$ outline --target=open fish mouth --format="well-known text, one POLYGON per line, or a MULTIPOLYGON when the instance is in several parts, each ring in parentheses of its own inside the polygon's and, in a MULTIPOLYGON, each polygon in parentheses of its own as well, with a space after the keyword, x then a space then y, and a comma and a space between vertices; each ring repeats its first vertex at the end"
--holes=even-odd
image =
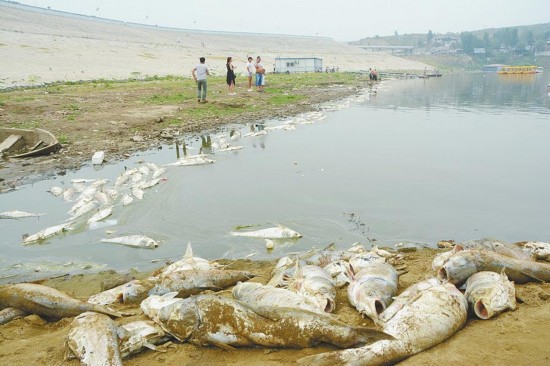
POLYGON ((445 282, 449 280, 447 271, 446 270, 444 267, 442 267, 438 269, 437 274, 438 278, 443 282, 445 282))
POLYGON ((482 300, 478 300, 474 305, 474 311, 477 316, 481 319, 485 320, 490 318, 491 317, 491 313, 489 311, 485 306, 482 300))

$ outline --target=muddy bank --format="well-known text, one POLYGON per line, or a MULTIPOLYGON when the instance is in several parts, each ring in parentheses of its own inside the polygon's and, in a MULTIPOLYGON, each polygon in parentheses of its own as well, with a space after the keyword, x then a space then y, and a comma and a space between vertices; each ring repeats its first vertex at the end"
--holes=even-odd
MULTIPOLYGON (((520 301, 515 311, 504 313, 493 319, 483 321, 470 317, 465 327, 449 340, 429 350, 403 361, 401 365, 435 365, 446 364, 499 365, 506 364, 529 365, 542 365, 550 362, 550 351, 547 347, 550 337, 548 333, 547 318, 550 311, 550 285, 545 283, 531 283, 516 286, 517 297, 520 301)), ((32 315, 0 326, 0 354, 3 364, 24 365, 31 363, 43 365, 79 365, 78 361, 74 360, 64 363, 64 344, 72 318, 48 324, 38 317, 32 315)), ((211 347, 200 347, 174 341, 160 347, 160 352, 147 350, 125 361, 125 365, 144 366, 154 364, 186 365, 198 362, 207 365, 252 365, 256 364, 277 365, 287 365, 302 357, 333 349, 327 345, 301 350, 280 349, 246 348, 229 351, 211 347)), ((41 281, 44 285, 51 286, 83 299, 99 291, 114 280, 124 280, 128 278, 144 278, 148 273, 131 273, 117 274, 112 271, 97 274, 69 276, 41 281)), ((427 249, 405 254, 404 263, 408 272, 400 278, 399 291, 414 283, 429 277, 433 274, 431 261, 437 250, 427 249)), ((223 260, 219 262, 231 269, 247 269, 258 276, 251 281, 266 283, 275 264, 273 261, 223 260)), ((336 314, 345 323, 374 327, 372 320, 361 318, 356 310, 349 305, 345 287, 338 292, 336 314)), ((116 309, 136 314, 116 322, 125 323, 142 317, 138 306, 118 305, 116 309)))

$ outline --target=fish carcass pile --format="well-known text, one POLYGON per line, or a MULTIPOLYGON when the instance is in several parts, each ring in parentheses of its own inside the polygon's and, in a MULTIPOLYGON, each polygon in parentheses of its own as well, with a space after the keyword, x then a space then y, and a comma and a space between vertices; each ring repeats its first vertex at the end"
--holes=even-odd
POLYGON ((281 258, 273 268, 271 278, 261 279, 251 272, 228 269, 216 262, 193 256, 191 245, 182 259, 160 269, 144 280, 134 280, 94 295, 85 301, 43 285, 27 283, 0 286, 0 324, 34 313, 50 322, 74 316, 67 332, 65 345, 68 357, 78 358, 85 365, 121 365, 124 359, 145 349, 158 350, 166 342, 188 342, 198 347, 213 346, 228 350, 241 347, 290 348, 300 349, 324 343, 340 349, 301 358, 297 362, 304 365, 373 365, 392 364, 443 342, 461 329, 469 318, 490 319, 505 311, 516 309, 515 282, 546 281, 550 280, 550 264, 538 261, 550 244, 541 242, 510 244, 493 240, 477 240, 454 245, 452 249, 433 258, 434 271, 424 279, 401 289, 398 278, 407 272, 406 254, 393 249, 366 248, 358 243, 345 250, 336 250, 334 246, 281 258), (360 315, 373 321, 371 327, 344 323, 334 314, 343 294, 360 315), (132 321, 124 321, 124 316, 132 316, 132 321))

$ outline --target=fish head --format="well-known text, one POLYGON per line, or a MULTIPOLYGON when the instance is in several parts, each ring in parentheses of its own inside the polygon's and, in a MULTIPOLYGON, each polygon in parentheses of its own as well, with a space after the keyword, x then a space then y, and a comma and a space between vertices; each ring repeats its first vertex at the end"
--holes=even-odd
POLYGON ((443 264, 437 271, 438 278, 443 282, 447 281, 452 283, 458 286, 465 282, 471 275, 477 272, 477 267, 476 263, 472 259, 470 255, 460 255, 460 252, 448 258, 443 264))
POLYGON ((481 319, 489 319, 507 310, 514 310, 516 306, 516 299, 514 282, 509 281, 503 269, 496 282, 492 282, 492 286, 484 286, 477 291, 476 292, 475 301, 473 304, 473 309, 476 315, 481 319))
POLYGON ((232 291, 232 296, 236 299, 240 299, 244 297, 248 294, 259 289, 264 287, 263 285, 259 283, 249 282, 240 282, 236 284, 232 291))
POLYGON ((282 230, 281 232, 281 236, 284 238, 295 238, 295 239, 303 237, 301 236, 303 235, 299 233, 286 227, 281 225, 276 225, 282 230))

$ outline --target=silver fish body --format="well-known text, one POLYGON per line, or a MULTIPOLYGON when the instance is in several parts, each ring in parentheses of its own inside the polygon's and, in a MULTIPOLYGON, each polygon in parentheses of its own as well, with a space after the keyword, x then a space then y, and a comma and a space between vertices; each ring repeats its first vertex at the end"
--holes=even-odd
POLYGON ((516 306, 515 287, 513 282, 509 281, 504 271, 499 274, 495 272, 486 271, 476 273, 469 277, 466 283, 466 287, 465 296, 469 304, 472 304, 473 312, 481 319, 488 319, 501 313, 507 310, 514 310, 516 306))
POLYGON ((194 257, 191 243, 189 242, 187 246, 186 251, 183 258, 171 264, 164 268, 160 274, 162 276, 166 276, 174 272, 186 270, 205 270, 216 269, 219 265, 213 261, 213 263, 205 259, 198 257, 194 257))
POLYGON ((46 228, 34 234, 27 236, 23 239, 23 244, 30 244, 36 242, 41 241, 58 234, 72 229, 73 222, 66 222, 61 224, 46 228))
POLYGON ((113 207, 115 206, 108 206, 101 209, 91 217, 88 219, 87 223, 89 224, 100 221, 111 215, 113 207))
POLYGON ((73 317, 87 311, 92 311, 105 314, 112 316, 121 316, 121 314, 104 306, 83 302, 55 289, 42 285, 27 283, 22 283, 18 284, 0 286, 0 307, 13 307, 31 314, 36 314, 46 318, 55 320, 67 317, 73 317))
POLYGON ((279 226, 260 230, 254 231, 234 231, 230 233, 234 236, 262 238, 267 239, 282 239, 301 238, 302 236, 301 234, 284 226, 280 225, 279 226))
POLYGON ((6 324, 7 323, 15 319, 28 315, 28 313, 22 310, 16 308, 10 307, 8 307, 0 311, 0 325, 6 324))
POLYGON ((550 281, 550 264, 516 259, 490 251, 473 249, 459 251, 446 260, 446 262, 439 268, 437 273, 439 278, 450 282, 458 286, 462 285, 470 276, 477 272, 484 271, 491 271, 499 273, 504 269, 509 279, 517 283, 523 283, 531 281, 542 281, 546 282, 550 281))
POLYGON ((91 296, 87 301, 88 303, 100 305, 110 305, 116 303, 137 303, 142 301, 147 295, 153 285, 147 281, 133 280, 121 285, 91 296))
POLYGON ((530 253, 535 256, 537 260, 541 260, 550 262, 550 243, 546 242, 525 242, 517 245, 523 250, 530 253))
POLYGON ((114 322, 107 316, 93 312, 86 312, 77 316, 71 324, 66 342, 67 355, 72 355, 79 359, 83 365, 96 366, 100 365, 111 366, 122 366, 122 358, 119 349, 119 343, 118 328, 114 322))
POLYGON ((408 357, 438 344, 449 338, 465 324, 467 317, 467 302, 463 295, 451 284, 439 284, 420 290, 412 291, 417 295, 393 303, 388 308, 391 317, 386 317, 384 312, 381 317, 384 332, 395 337, 395 340, 382 340, 367 346, 325 353, 307 357, 298 360, 298 364, 319 366, 330 365, 337 365, 370 366, 394 364, 408 357), (398 307, 397 311, 390 310, 395 303, 398 307))
POLYGON ((37 213, 27 212, 23 211, 13 210, 14 211, 1 212, 0 215, 0 219, 16 219, 32 217, 38 217, 42 215, 43 214, 37 213))
POLYGON ((299 267, 294 275, 293 280, 288 284, 288 288, 310 298, 317 303, 320 309, 330 313, 334 311, 336 306, 336 302, 335 300, 337 292, 336 286, 334 284, 331 276, 327 271, 320 267, 315 265, 304 265, 306 266, 299 267))
POLYGON ((245 281, 254 277, 252 273, 244 271, 234 270, 223 270, 213 269, 211 270, 185 270, 173 272, 167 275, 162 276, 149 292, 150 295, 161 295, 172 292, 177 292, 179 297, 188 297, 192 295, 197 294, 205 290, 212 290, 217 291, 234 285, 240 282, 245 281))
POLYGON ((287 289, 270 286, 266 286, 258 283, 250 282, 241 282, 236 285, 232 291, 233 298, 245 303, 254 303, 263 306, 269 306, 295 308, 302 309, 317 313, 324 313, 324 310, 320 308, 317 302, 308 297, 287 289))
POLYGON ((104 243, 112 243, 135 247, 153 249, 159 247, 158 243, 154 240, 144 235, 131 235, 127 236, 119 237, 104 239, 99 240, 104 243))
POLYGON ((393 301, 393 297, 397 294, 398 284, 398 274, 392 265, 384 262, 374 262, 369 266, 364 268, 358 273, 354 277, 348 288, 348 298, 351 304, 363 315, 377 321, 379 316, 393 301))
POLYGON ((158 323, 169 333, 181 341, 187 341, 200 346, 214 345, 229 349, 234 347, 249 346, 304 348, 323 342, 340 347, 351 347, 362 344, 367 344, 380 339, 389 339, 390 337, 382 332, 372 329, 349 326, 326 315, 322 316, 305 310, 275 307, 249 306, 232 299, 213 295, 200 295, 185 299, 175 299, 173 294, 167 294, 163 297, 151 296, 142 302, 141 307, 145 314, 158 323))

